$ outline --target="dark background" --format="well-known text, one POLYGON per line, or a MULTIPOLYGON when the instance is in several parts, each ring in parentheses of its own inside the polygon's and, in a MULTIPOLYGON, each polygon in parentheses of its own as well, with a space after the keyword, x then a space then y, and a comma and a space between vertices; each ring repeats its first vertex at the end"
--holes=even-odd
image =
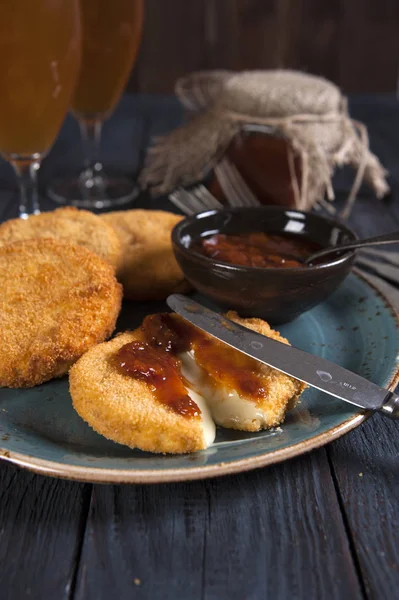
POLYGON ((399 0, 145 0, 145 17, 144 34, 139 57, 127 90, 135 92, 170 93, 177 78, 194 70, 224 68, 235 70, 265 68, 293 68, 324 76, 335 82, 347 93, 375 92, 373 93, 396 92, 399 67, 399 0))

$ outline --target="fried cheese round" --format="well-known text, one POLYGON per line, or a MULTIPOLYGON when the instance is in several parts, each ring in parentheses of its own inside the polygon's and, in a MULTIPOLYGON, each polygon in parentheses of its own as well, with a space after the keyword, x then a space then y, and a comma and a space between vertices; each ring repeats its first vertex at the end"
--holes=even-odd
MULTIPOLYGON (((69 374, 70 392, 75 410, 93 429, 107 438, 121 444, 155 453, 185 453, 194 452, 208 447, 213 441, 215 434, 214 424, 245 431, 256 431, 276 426, 284 420, 287 410, 295 405, 305 386, 297 380, 260 363, 258 374, 267 393, 266 397, 256 401, 239 395, 227 387, 222 375, 221 380, 209 382, 209 375, 195 364, 195 353, 186 352, 180 356, 187 391, 200 410, 200 417, 190 418, 183 416, 158 400, 154 391, 147 382, 120 371, 116 362, 117 353, 123 346, 140 338, 140 329, 133 332, 121 334, 112 340, 90 349, 71 369, 69 374)), ((267 323, 259 319, 240 319, 236 313, 230 312, 226 316, 240 324, 284 343, 289 343, 269 327, 267 323)), ((148 370, 155 366, 147 365, 148 370)))
POLYGON ((75 207, 67 207, 31 216, 27 219, 12 219, 0 224, 0 245, 33 238, 56 238, 87 248, 100 256, 117 270, 120 266, 122 255, 121 245, 117 235, 112 227, 106 223, 97 215, 85 210, 80 210, 75 207))
MULTIPOLYGON (((267 365, 259 363, 259 375, 262 380, 266 393, 264 397, 257 400, 256 404, 245 397, 236 398, 230 389, 228 396, 229 405, 224 392, 224 402, 209 401, 212 415, 217 424, 227 428, 249 431, 257 431, 278 426, 283 422, 288 411, 294 408, 306 386, 306 384, 267 365)), ((266 321, 258 318, 240 318, 236 312, 230 311, 225 315, 229 319, 245 327, 272 339, 289 345, 289 341, 280 335, 278 331, 272 329, 266 321)))
POLYGON ((100 257, 85 248, 54 239, 39 238, 12 243, 0 247, 0 387, 31 387, 65 374, 76 360, 93 345, 101 342, 112 334, 121 305, 122 289, 115 277, 114 269, 100 257))
POLYGON ((145 382, 131 377, 120 372, 113 363, 113 357, 121 347, 137 339, 137 332, 128 332, 120 335, 109 341, 92 348, 78 360, 69 372, 70 391, 74 408, 83 419, 97 432, 109 439, 127 446, 155 453, 190 453, 207 447, 207 433, 204 429, 204 420, 199 417, 188 417, 175 412, 157 400, 149 385, 145 382))
POLYGON ((111 212, 101 215, 102 219, 113 227, 118 236, 122 246, 122 264, 116 275, 123 285, 125 298, 132 300, 150 300, 163 299, 172 293, 186 291, 189 287, 180 268, 175 259, 171 242, 171 232, 173 228, 183 217, 166 211, 133 209, 133 210, 111 212))

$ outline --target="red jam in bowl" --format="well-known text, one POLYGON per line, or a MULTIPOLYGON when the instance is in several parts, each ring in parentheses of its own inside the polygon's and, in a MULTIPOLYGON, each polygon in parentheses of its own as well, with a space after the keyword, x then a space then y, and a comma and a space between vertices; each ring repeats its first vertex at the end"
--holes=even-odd
POLYGON ((291 234, 272 234, 259 232, 231 235, 219 233, 205 238, 195 245, 193 249, 207 257, 234 265, 268 268, 272 267, 285 268, 293 268, 303 266, 303 262, 307 257, 321 249, 319 245, 300 236, 291 234))

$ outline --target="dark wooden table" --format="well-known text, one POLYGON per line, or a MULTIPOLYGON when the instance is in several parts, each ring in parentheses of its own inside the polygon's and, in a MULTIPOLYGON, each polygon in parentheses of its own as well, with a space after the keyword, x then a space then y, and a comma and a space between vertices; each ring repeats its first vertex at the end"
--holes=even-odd
MULTIPOLYGON (((26 472, 4 462, 0 463, 0 599, 80 600, 125 599, 173 600, 292 599, 393 599, 399 597, 399 459, 399 425, 376 415, 356 430, 328 446, 282 464, 242 474, 198 482, 156 485, 93 485, 46 478, 26 472)), ((394 97, 360 97, 351 99, 352 115, 368 124, 372 147, 390 171, 391 196, 386 202, 378 202, 363 189, 350 223, 362 237, 399 228, 399 105, 394 97)), ((181 109, 172 97, 125 97, 104 132, 104 157, 109 162, 135 171, 143 161, 143 151, 152 135, 167 131, 181 121, 181 109)), ((68 118, 52 151, 42 166, 41 179, 44 186, 61 167, 77 165, 81 159, 77 126, 68 118)), ((0 166, 0 219, 16 216, 18 210, 10 190, 13 182, 12 170, 4 162, 0 166)), ((143 196, 135 205, 170 207, 166 200, 155 202, 143 196)), ((335 184, 342 196, 350 184, 345 174, 335 184)), ((50 202, 41 202, 44 209, 55 208, 50 202)))

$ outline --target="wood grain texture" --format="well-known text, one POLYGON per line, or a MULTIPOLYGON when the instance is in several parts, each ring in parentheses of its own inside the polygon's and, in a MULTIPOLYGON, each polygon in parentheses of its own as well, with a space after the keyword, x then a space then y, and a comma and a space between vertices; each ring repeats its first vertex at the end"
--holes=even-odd
POLYGON ((191 71, 202 68, 205 41, 204 30, 204 0, 170 0, 166 2, 157 0, 146 0, 144 34, 137 65, 135 69, 135 86, 142 92, 161 93, 171 91, 177 78, 191 71))
POLYGON ((274 68, 283 65, 283 45, 286 38, 283 29, 280 25, 284 22, 286 11, 287 0, 270 0, 266 2, 259 0, 206 0, 206 36, 207 47, 206 68, 224 68, 236 70, 245 69, 274 68))
POLYGON ((399 486, 399 443, 397 423, 376 415, 352 434, 333 443, 329 448, 329 452, 333 466, 357 560, 360 566, 367 596, 372 599, 396 598, 399 586, 399 521, 398 508, 399 486))
POLYGON ((397 33, 399 25, 399 3, 395 0, 353 0, 341 3, 341 18, 339 56, 339 83, 346 93, 396 91, 399 71, 399 37, 397 33))
POLYGON ((237 70, 248 69, 293 68, 324 76, 334 81, 347 92, 394 92, 397 88, 399 65, 399 3, 395 0, 192 0, 171 0, 161 2, 157 0, 146 0, 144 33, 141 51, 129 85, 130 91, 171 93, 177 78, 194 70, 221 68, 237 70))
POLYGON ((341 15, 341 3, 336 1, 330 2, 320 2, 320 0, 299 0, 295 2, 287 2, 287 8, 284 20, 279 29, 279 36, 284 29, 284 37, 285 41, 283 50, 282 65, 286 68, 292 68, 317 75, 323 76, 336 82, 340 82, 340 30, 342 26, 341 15))
POLYGON ((0 462, 0 595, 2 600, 45 599, 67 600, 72 592, 74 578, 87 511, 91 486, 37 476, 0 462))
POLYGON ((325 598, 341 600, 346 592, 354 599, 360 599, 361 595, 325 453, 321 450, 283 465, 218 480, 159 486, 111 487, 95 486, 77 581, 76 600, 88 600, 115 597, 121 600, 130 598, 210 600, 222 599, 299 598, 315 599, 325 598))

